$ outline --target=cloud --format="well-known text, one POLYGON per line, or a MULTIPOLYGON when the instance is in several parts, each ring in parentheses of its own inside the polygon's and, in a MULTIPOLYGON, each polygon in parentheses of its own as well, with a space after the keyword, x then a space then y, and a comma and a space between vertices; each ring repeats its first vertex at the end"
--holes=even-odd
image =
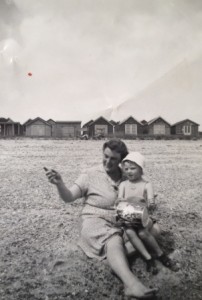
MULTIPOLYGON (((89 114, 107 110, 110 105, 115 107, 124 101, 135 97, 184 59, 192 59, 201 48, 201 1, 173 1, 163 2, 159 0, 152 1, 126 0, 67 0, 38 0, 32 1, 20 0, 10 1, 2 0, 1 4, 0 17, 0 33, 2 38, 0 42, 0 52, 6 47, 6 51, 0 53, 1 80, 0 85, 0 99, 3 108, 2 113, 15 119, 24 120, 30 117, 40 116, 45 118, 62 119, 82 119, 89 114), (27 76, 28 71, 34 73, 31 78, 27 76)), ((175 104, 178 112, 182 111, 180 102, 175 104)), ((202 76, 198 73, 195 81, 200 81, 202 76)), ((155 109, 151 107, 150 115, 155 114, 155 109)), ((177 82, 173 82, 174 87, 177 82)))

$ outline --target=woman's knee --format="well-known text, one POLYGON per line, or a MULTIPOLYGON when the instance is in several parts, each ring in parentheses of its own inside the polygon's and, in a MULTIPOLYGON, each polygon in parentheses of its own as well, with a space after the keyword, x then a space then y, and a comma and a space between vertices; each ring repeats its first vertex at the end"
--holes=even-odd
POLYGON ((118 234, 114 234, 107 242, 107 249, 110 249, 116 247, 116 248, 118 247, 122 248, 123 246, 123 240, 122 236, 121 236, 118 234))
POLYGON ((125 252, 127 257, 132 257, 137 251, 131 243, 132 242, 128 241, 124 244, 125 250, 125 252))

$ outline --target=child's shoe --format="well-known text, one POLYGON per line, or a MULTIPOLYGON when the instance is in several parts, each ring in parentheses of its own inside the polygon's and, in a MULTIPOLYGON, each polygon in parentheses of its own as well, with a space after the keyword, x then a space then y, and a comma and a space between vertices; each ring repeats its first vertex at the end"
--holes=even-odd
POLYGON ((146 266, 147 272, 153 273, 151 274, 156 275, 158 273, 158 269, 156 265, 155 260, 151 258, 152 259, 146 260, 147 268, 146 266))
POLYGON ((179 271, 179 265, 178 267, 177 263, 164 253, 162 255, 158 257, 158 260, 166 267, 175 272, 179 271))

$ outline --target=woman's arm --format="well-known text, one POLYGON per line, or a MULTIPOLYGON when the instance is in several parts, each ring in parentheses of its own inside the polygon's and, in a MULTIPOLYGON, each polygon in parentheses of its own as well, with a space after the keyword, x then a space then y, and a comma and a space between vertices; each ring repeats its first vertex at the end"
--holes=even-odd
POLYGON ((64 183, 57 185, 58 192, 60 196, 64 202, 69 203, 75 201, 77 199, 82 197, 80 188, 76 185, 75 184, 70 188, 69 189, 66 187, 64 183))
POLYGON ((50 182, 55 185, 56 185, 59 194, 63 201, 68 203, 72 202, 77 199, 81 197, 82 197, 81 189, 75 184, 70 188, 68 189, 65 185, 60 174, 54 170, 46 170, 46 175, 48 178, 49 182, 50 182))

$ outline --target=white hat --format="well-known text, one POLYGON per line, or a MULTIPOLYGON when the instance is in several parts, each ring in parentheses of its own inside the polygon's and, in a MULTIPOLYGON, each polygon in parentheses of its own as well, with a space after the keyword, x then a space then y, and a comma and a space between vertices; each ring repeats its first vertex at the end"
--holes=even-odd
POLYGON ((138 152, 130 152, 122 161, 122 162, 126 161, 130 161, 135 163, 143 169, 145 165, 145 157, 141 154, 138 152))

